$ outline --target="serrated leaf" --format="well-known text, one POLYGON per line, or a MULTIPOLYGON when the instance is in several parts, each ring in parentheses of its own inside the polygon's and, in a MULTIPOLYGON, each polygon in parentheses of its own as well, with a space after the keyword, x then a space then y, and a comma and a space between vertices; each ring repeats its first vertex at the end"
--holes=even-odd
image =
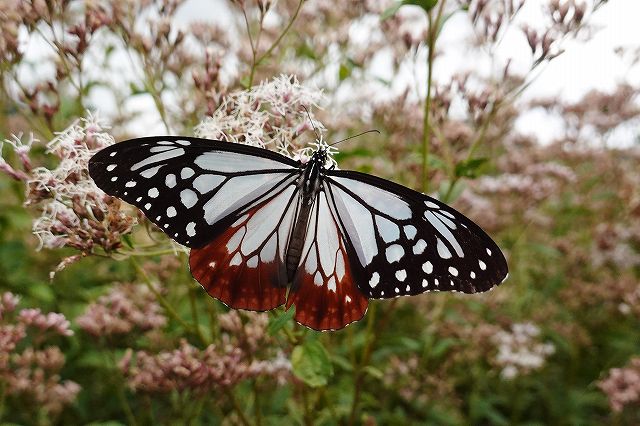
POLYGON ((292 306, 291 308, 283 312, 274 318, 271 319, 267 329, 269 334, 273 336, 279 331, 287 325, 290 324, 295 315, 295 306, 292 306))
POLYGON ((294 375, 311 387, 316 387, 325 386, 328 382, 329 378, 333 375, 333 367, 328 354, 322 344, 318 340, 308 341, 294 348, 291 357, 292 370, 294 375))

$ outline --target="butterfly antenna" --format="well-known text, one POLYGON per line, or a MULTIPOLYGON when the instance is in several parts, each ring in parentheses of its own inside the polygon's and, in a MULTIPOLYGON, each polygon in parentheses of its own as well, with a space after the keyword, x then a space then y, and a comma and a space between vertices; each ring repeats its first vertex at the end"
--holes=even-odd
POLYGON ((374 130, 369 130, 346 138, 330 144, 327 146, 332 146, 345 141, 351 139, 361 136, 368 133, 372 133, 374 132, 380 134, 380 131, 373 129, 374 130))
POLYGON ((304 105, 301 105, 304 110, 305 110, 307 114, 313 129, 317 139, 320 140, 321 136, 316 128, 308 110, 304 105))

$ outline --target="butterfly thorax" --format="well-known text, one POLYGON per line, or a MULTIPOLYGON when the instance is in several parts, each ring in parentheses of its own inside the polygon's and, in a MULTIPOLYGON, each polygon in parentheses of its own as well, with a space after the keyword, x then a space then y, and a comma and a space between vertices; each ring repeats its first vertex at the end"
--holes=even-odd
POLYGON ((322 174, 327 154, 325 150, 320 149, 315 152, 311 158, 305 165, 299 178, 298 185, 300 189, 300 199, 299 210, 293 230, 291 234, 286 255, 287 262, 286 263, 289 282, 293 280, 301 255, 310 215, 314 202, 318 193, 322 187, 322 174))

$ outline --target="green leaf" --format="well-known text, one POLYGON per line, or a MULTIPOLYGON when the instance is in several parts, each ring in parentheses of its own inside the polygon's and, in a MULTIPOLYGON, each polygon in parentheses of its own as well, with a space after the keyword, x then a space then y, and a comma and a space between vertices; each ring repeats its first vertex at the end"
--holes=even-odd
POLYGON ((328 354, 322 344, 318 340, 308 341, 294 348, 291 356, 292 370, 294 375, 311 387, 317 387, 324 386, 328 383, 328 379, 333 375, 333 368, 328 354))
POLYGON ((132 82, 129 85, 131 93, 132 96, 149 93, 147 89, 143 87, 139 87, 139 86, 132 82))
POLYGON ((363 371, 368 375, 376 379, 381 380, 383 379, 384 375, 384 373, 380 370, 372 366, 368 365, 363 368, 363 371))
POLYGON ((446 180, 442 181, 438 190, 439 194, 439 198, 442 202, 446 203, 450 203, 456 200, 460 195, 464 189, 464 185, 462 181, 459 180, 454 183, 452 189, 451 187, 452 185, 450 181, 446 180))
POLYGON ((340 64, 339 71, 339 81, 343 81, 348 78, 351 74, 352 70, 349 66, 343 63, 344 64, 340 64))
POLYGON ((396 14, 400 7, 407 5, 413 5, 421 7, 426 12, 428 12, 436 6, 439 0, 402 0, 391 6, 384 11, 380 16, 381 22, 391 17, 396 14))
POLYGON ((292 306, 291 308, 283 312, 279 315, 271 319, 267 329, 269 334, 273 336, 279 331, 287 325, 290 324, 295 315, 295 306, 292 306))
POLYGON ((309 59, 316 60, 318 59, 315 51, 305 42, 303 44, 299 46, 296 50, 296 55, 302 57, 308 58, 309 59))
POLYGON ((481 157, 467 160, 457 164, 455 168, 455 173, 457 177, 463 177, 474 178, 478 176, 478 171, 489 159, 485 157, 481 157))

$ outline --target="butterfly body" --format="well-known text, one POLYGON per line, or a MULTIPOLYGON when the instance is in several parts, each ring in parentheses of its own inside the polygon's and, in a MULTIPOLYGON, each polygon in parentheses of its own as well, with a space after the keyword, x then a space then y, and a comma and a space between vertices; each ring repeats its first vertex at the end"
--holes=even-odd
POLYGON ((479 227, 458 212, 434 199, 405 187, 371 175, 327 167, 329 152, 322 143, 305 164, 267 150, 238 144, 194 138, 160 136, 131 140, 116 144, 96 154, 89 163, 90 174, 101 189, 140 208, 150 220, 177 242, 191 248, 190 263, 191 272, 209 294, 233 308, 263 311, 285 304, 287 308, 296 305, 296 321, 316 330, 338 329, 361 318, 367 310, 368 300, 418 294, 427 291, 459 291, 469 293, 485 291, 502 282, 507 274, 506 262, 499 248, 479 227))

